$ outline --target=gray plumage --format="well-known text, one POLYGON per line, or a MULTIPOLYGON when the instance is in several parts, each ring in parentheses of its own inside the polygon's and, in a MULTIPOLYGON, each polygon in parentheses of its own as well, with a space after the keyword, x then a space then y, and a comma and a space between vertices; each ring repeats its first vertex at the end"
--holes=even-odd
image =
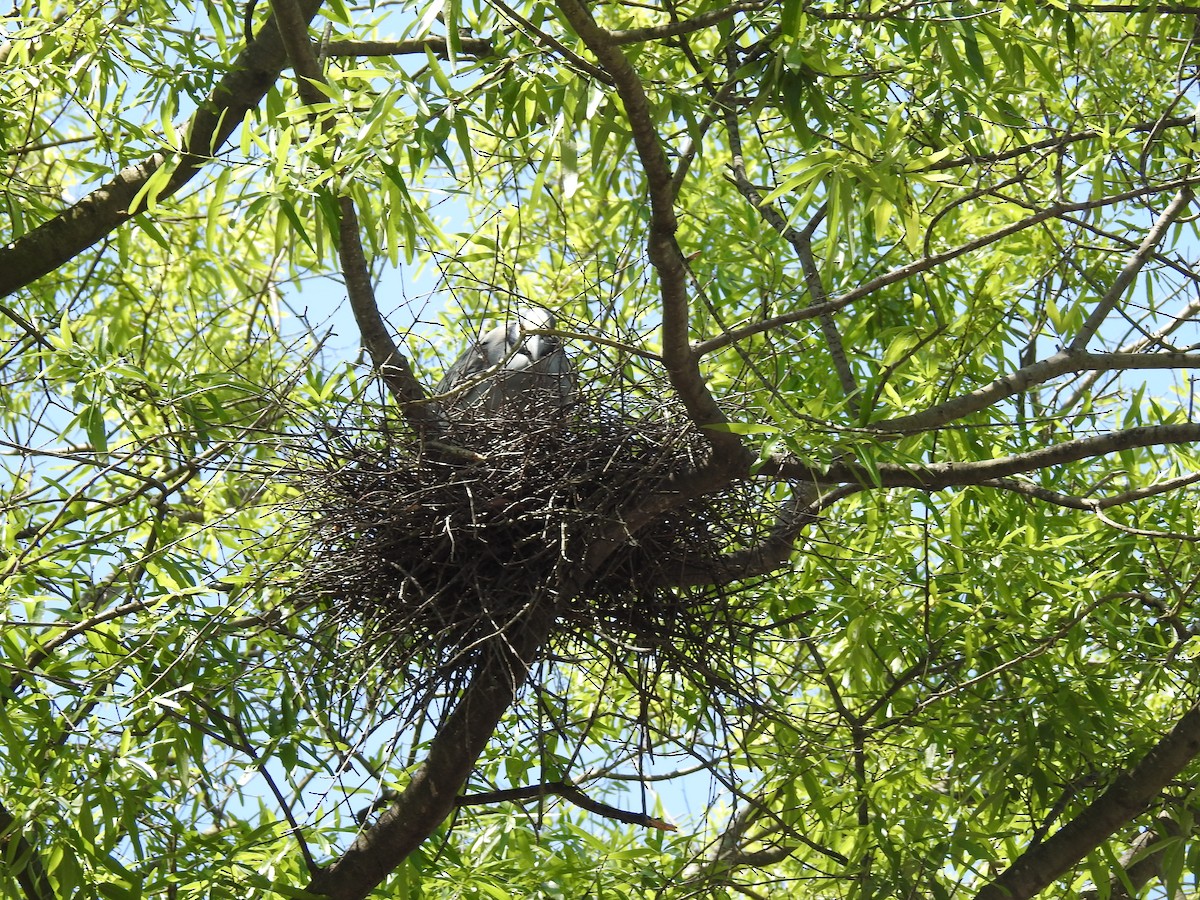
POLYGON ((534 309, 518 313, 518 321, 497 326, 481 336, 449 367, 435 389, 436 394, 454 394, 442 400, 443 408, 455 411, 481 408, 493 412, 506 407, 520 406, 524 413, 552 413, 562 409, 569 401, 574 390, 575 376, 571 363, 559 339, 550 335, 528 334, 529 330, 543 330, 554 328, 554 316, 546 310, 534 309), (469 384, 465 390, 454 392, 469 384))

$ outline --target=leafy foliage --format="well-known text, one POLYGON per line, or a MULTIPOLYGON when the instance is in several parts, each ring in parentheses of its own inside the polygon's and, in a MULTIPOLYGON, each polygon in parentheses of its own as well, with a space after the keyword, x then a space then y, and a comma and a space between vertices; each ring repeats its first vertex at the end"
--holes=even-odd
POLYGON ((1196 698, 1196 426, 1195 33, 1194 14, 1157 4, 740 2, 511 4, 495 0, 325 6, 309 28, 320 77, 292 78, 270 8, 252 15, 233 3, 16 3, 0 31, 0 155, 4 169, 0 225, 0 594, 0 894, 24 898, 362 896, 319 865, 369 852, 391 879, 377 897, 806 896, 818 897, 1137 896, 1177 890, 1200 865, 1190 755, 1152 784, 1137 774, 1187 728, 1196 698), (451 820, 426 811, 419 847, 392 858, 367 840, 436 765, 458 693, 398 725, 392 684, 358 668, 342 683, 314 676, 313 661, 352 658, 357 638, 292 598, 299 523, 287 447, 353 408, 395 407, 367 365, 335 348, 308 299, 350 293, 364 348, 381 368, 348 260, 347 209, 379 287, 380 311, 425 373, 481 323, 527 301, 554 308, 583 375, 638 410, 669 388, 712 447, 678 492, 706 497, 751 481, 778 520, 774 543, 747 534, 715 596, 738 593, 737 694, 715 696, 637 648, 560 641, 534 647, 480 754, 455 758, 471 775, 451 820), (572 785, 607 811, 636 811, 643 825, 581 809, 553 785, 572 785), (432 332, 431 308, 453 332, 432 332))

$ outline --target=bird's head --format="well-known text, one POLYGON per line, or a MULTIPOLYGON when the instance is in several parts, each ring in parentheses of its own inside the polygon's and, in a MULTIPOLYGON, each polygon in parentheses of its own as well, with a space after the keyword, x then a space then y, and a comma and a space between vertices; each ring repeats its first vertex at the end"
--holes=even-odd
MULTIPOLYGON (((551 329, 555 327, 555 317, 549 310, 538 308, 534 308, 519 311, 518 318, 521 330, 526 332, 530 331, 551 329)), ((542 335, 532 335, 526 338, 524 346, 531 359, 536 360, 551 353, 559 347, 559 342, 553 337, 542 335)))
POLYGON ((542 308, 522 309, 517 315, 522 329, 529 330, 552 329, 555 324, 555 317, 550 311, 542 308))

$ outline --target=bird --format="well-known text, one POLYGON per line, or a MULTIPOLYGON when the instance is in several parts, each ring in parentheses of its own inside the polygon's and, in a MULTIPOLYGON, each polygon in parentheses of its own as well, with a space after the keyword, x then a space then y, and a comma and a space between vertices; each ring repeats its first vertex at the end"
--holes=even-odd
POLYGON ((493 413, 519 405, 524 416, 532 413, 551 414, 561 411, 569 402, 575 389, 575 372, 567 354, 557 336, 528 333, 555 328, 555 318, 547 309, 535 308, 519 311, 515 322, 510 320, 493 328, 474 341, 451 365, 435 388, 444 409, 455 412, 486 410, 493 413))

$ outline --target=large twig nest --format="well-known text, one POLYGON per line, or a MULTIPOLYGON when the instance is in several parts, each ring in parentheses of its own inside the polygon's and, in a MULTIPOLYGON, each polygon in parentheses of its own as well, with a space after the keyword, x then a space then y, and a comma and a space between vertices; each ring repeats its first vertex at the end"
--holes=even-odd
POLYGON ((729 650, 731 617, 713 587, 679 588, 679 573, 712 570, 714 585, 722 581, 721 555, 732 546, 742 546, 761 529, 762 509, 746 488, 684 502, 635 533, 624 527, 622 511, 703 462, 709 447, 688 420, 667 405, 640 410, 641 415, 618 414, 609 406, 581 401, 550 417, 518 414, 512 409, 461 414, 439 442, 459 449, 430 448, 383 413, 363 417, 354 427, 341 427, 309 450, 299 478, 312 555, 293 591, 298 603, 319 604, 337 625, 355 629, 362 655, 387 674, 406 674, 410 691, 428 696, 459 682, 493 640, 500 640, 537 598, 553 598, 559 613, 554 645, 567 652, 586 645, 622 655, 632 650, 710 670, 700 676, 715 681, 712 656, 729 650), (623 542, 594 575, 582 579, 579 565, 598 534, 619 535, 623 542))

